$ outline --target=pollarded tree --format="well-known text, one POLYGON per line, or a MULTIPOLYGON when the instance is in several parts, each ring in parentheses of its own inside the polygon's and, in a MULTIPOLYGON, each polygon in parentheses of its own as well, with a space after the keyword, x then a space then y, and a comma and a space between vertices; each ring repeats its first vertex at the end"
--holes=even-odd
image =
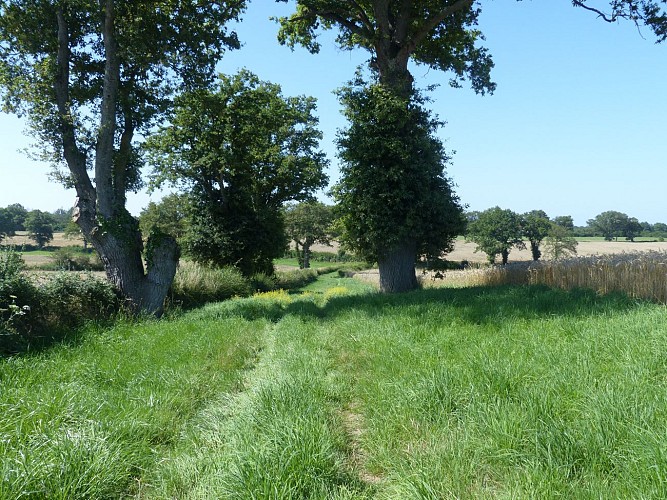
POLYGON ((533 210, 533 211, 523 214, 522 228, 524 237, 528 239, 530 243, 531 252, 533 260, 536 261, 541 257, 541 253, 540 246, 545 237, 549 234, 552 224, 545 212, 541 210, 533 210))
POLYGON ((503 265, 507 264, 509 254, 512 247, 525 248, 522 238, 522 217, 511 210, 494 207, 480 213, 476 220, 468 224, 466 239, 477 244, 477 251, 481 251, 487 254, 489 263, 493 264, 497 255, 501 255, 503 265))
POLYGON ((225 22, 238 18, 245 6, 245 0, 227 0, 218 2, 118 0, 64 0, 55 2, 38 0, 5 0, 0 3, 0 83, 5 110, 27 116, 31 130, 42 147, 43 156, 58 166, 67 166, 60 178, 77 191, 75 218, 85 237, 97 250, 104 264, 107 276, 138 310, 159 314, 175 272, 177 261, 177 247, 173 239, 163 236, 148 241, 146 269, 142 260, 142 240, 136 221, 125 208, 126 192, 140 186, 141 159, 136 137, 149 134, 155 124, 170 108, 173 95, 180 90, 197 88, 211 81, 216 63, 225 49, 240 46, 235 33, 226 31, 225 22))
POLYGON ((285 208, 284 214, 286 234, 294 242, 300 267, 306 269, 310 267, 311 246, 317 243, 326 245, 331 243, 331 228, 333 221, 333 207, 314 201, 307 201, 294 205, 290 205, 285 208))
POLYGON ((317 190, 326 186, 328 179, 324 171, 327 161, 324 154, 318 150, 321 133, 317 128, 318 121, 314 113, 316 106, 313 97, 283 97, 280 86, 262 81, 247 70, 235 76, 221 76, 217 88, 185 94, 177 100, 175 114, 170 124, 148 142, 156 172, 156 183, 168 182, 190 190, 193 206, 190 229, 186 238, 188 253, 197 260, 218 265, 235 265, 247 276, 257 272, 273 274, 273 260, 283 254, 287 244, 281 210, 284 202, 309 200, 317 190))
POLYGON ((347 87, 340 93, 350 125, 348 129, 341 131, 338 138, 342 178, 332 190, 342 216, 342 241, 357 254, 368 261, 377 261, 380 269, 381 290, 395 292, 416 288, 415 261, 417 256, 437 257, 452 249, 454 238, 463 233, 465 222, 462 208, 444 171, 449 158, 434 132, 440 124, 414 96, 407 98, 391 93, 385 85, 347 87))
POLYGON ((25 220, 25 227, 28 232, 29 238, 35 241, 40 249, 53 239, 54 225, 55 221, 53 216, 49 213, 38 210, 34 210, 29 212, 25 220))

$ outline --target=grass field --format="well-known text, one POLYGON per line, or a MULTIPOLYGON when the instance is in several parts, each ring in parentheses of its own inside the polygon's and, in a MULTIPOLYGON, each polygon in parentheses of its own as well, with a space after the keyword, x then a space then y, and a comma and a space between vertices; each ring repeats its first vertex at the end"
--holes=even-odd
POLYGON ((667 312, 664 307, 631 301, 622 295, 598 296, 592 292, 551 290, 545 287, 503 287, 424 290, 395 296, 381 295, 357 280, 330 274, 309 285, 301 294, 271 292, 209 305, 176 318, 142 323, 121 323, 113 329, 86 329, 69 342, 38 353, 0 360, 0 497, 67 498, 309 498, 313 499, 536 498, 666 498, 667 490, 667 361, 665 355, 667 312))

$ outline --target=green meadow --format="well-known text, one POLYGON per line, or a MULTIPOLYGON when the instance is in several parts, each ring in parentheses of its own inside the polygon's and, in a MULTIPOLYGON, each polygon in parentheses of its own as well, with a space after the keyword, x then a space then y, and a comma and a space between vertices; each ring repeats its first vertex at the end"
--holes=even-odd
POLYGON ((159 321, 122 321, 110 328, 88 326, 66 341, 43 350, 0 359, 0 498, 377 499, 502 498, 667 498, 667 312, 666 307, 632 300, 621 294, 598 296, 592 292, 556 290, 541 286, 515 286, 428 289, 399 295, 383 296, 359 281, 332 274, 323 275, 297 293, 277 291, 215 303, 159 321))

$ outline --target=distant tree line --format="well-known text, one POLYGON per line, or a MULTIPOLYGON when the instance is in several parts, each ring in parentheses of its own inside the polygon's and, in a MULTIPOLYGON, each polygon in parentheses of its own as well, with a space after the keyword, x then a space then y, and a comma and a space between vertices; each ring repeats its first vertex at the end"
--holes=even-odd
POLYGON ((544 250, 551 259, 558 259, 576 252, 576 237, 602 237, 608 241, 623 239, 634 242, 637 237, 647 237, 662 241, 667 237, 667 224, 642 222, 621 212, 615 211, 606 211, 587 221, 587 226, 576 227, 572 217, 568 215, 550 218, 543 210, 536 210, 523 214, 519 214, 507 209, 495 207, 481 212, 473 211, 467 213, 468 224, 465 235, 467 240, 477 244, 477 250, 486 253, 490 263, 494 263, 499 255, 502 263, 506 265, 511 248, 523 249, 530 248, 533 260, 539 260, 544 250))
POLYGON ((535 210, 522 214, 498 207, 494 207, 481 212, 471 212, 467 213, 468 221, 466 236, 467 240, 477 244, 476 251, 481 251, 487 254, 488 261, 493 264, 499 255, 503 265, 507 264, 509 255, 512 248, 523 249, 530 247, 533 260, 538 261, 542 256, 544 250, 551 259, 556 260, 572 254, 576 254, 577 241, 574 239, 572 218, 568 216, 559 216, 552 219, 542 210, 535 210))

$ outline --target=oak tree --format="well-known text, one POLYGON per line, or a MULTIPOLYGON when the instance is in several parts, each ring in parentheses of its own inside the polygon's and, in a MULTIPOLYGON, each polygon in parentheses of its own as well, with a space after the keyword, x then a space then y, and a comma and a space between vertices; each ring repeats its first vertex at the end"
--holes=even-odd
POLYGON ((234 76, 221 76, 215 88, 185 94, 176 100, 175 115, 170 124, 148 141, 152 160, 156 168, 155 184, 167 182, 190 191, 191 214, 186 243, 187 253, 198 261, 218 265, 236 265, 246 276, 258 273, 273 274, 273 260, 283 254, 287 244, 281 210, 285 202, 309 200, 317 190, 326 186, 328 179, 324 171, 327 161, 323 152, 318 150, 321 133, 317 128, 318 120, 314 114, 316 106, 315 99, 308 97, 284 97, 279 85, 261 81, 256 75, 245 70, 234 76))
POLYGON ((304 269, 308 269, 310 265, 311 248, 315 243, 329 245, 331 241, 332 226, 334 215, 332 207, 316 201, 308 201, 297 204, 287 206, 284 211, 285 227, 287 235, 295 244, 299 266, 304 269))
POLYGON ((28 237, 34 241, 35 241, 39 248, 41 249, 53 239, 54 225, 55 221, 52 215, 49 213, 38 210, 34 210, 29 212, 25 220, 25 227, 28 232, 28 237))
POLYGON ((142 241, 137 222, 125 208, 126 192, 139 188, 142 160, 137 144, 169 110, 174 93, 208 84, 213 76, 215 65, 224 50, 240 46, 236 34, 225 27, 227 21, 237 19, 245 6, 245 0, 202 1, 80 0, 2 0, 0 4, 0 85, 5 111, 26 116, 31 130, 40 145, 41 156, 61 168, 59 178, 77 191, 77 198, 74 217, 84 236, 98 251, 109 279, 125 296, 135 309, 159 314, 177 266, 177 247, 173 239, 164 235, 148 240, 145 269, 142 257, 142 241))
POLYGON ((522 225, 524 237, 528 239, 530 243, 531 252, 533 260, 536 261, 541 257, 541 253, 540 246, 545 237, 547 237, 551 229, 552 223, 545 212, 541 210, 534 210, 523 215, 522 225))
MULTIPOLYGON (((484 37, 476 25, 481 11, 482 0, 357 0, 346 2, 335 0, 296 0, 296 10, 291 16, 280 19, 279 41, 292 47, 299 44, 316 54, 320 48, 317 38, 320 29, 334 29, 338 31, 337 43, 341 48, 351 50, 359 47, 371 53, 370 64, 377 74, 381 85, 397 97, 409 98, 413 92, 413 79, 408 68, 409 60, 452 75, 451 84, 459 87, 466 79, 477 93, 493 92, 495 85, 489 76, 493 63, 486 49, 477 44, 484 37)), ((650 26, 662 42, 667 35, 667 19, 663 9, 664 0, 611 0, 608 13, 600 10, 586 1, 573 0, 573 5, 592 11, 608 22, 624 19, 650 26)), ((413 238, 408 238, 384 250, 379 262, 383 290, 396 291, 415 285, 413 250, 417 245, 413 238)), ((414 183, 407 170, 398 177, 405 184, 414 183)), ((355 213, 348 213, 349 220, 354 217, 355 213)))

